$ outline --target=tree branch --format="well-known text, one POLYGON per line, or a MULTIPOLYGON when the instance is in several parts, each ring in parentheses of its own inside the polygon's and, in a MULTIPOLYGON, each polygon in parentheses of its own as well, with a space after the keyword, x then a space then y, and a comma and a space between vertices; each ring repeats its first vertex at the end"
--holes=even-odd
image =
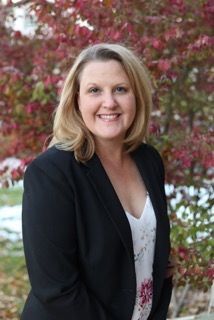
POLYGON ((13 4, 13 7, 17 7, 26 5, 31 3, 33 1, 29 0, 20 0, 20 1, 13 4))

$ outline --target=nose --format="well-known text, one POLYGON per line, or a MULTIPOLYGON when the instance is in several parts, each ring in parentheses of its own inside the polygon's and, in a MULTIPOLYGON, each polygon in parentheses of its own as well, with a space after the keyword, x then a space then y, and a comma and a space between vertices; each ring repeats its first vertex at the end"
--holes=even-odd
POLYGON ((103 95, 103 99, 102 106, 105 108, 114 109, 117 105, 116 99, 115 98, 112 92, 110 93, 104 93, 103 95))

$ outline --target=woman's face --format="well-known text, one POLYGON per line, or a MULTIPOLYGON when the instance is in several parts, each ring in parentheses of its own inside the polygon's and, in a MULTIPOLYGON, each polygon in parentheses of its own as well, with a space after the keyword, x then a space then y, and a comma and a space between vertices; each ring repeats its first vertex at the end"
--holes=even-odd
POLYGON ((80 110, 84 123, 94 136, 96 143, 108 141, 122 142, 126 132, 133 122, 136 112, 136 103, 135 98, 129 79, 120 63, 116 60, 98 61, 92 61, 86 64, 80 75, 80 85, 78 99, 79 110, 80 110))

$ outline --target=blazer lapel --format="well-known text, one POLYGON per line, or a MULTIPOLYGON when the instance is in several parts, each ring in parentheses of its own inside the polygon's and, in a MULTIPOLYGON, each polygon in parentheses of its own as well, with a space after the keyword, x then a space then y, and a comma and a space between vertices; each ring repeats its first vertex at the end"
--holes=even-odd
POLYGON ((157 185, 157 181, 155 175, 153 171, 152 163, 152 159, 148 158, 148 155, 144 154, 143 150, 144 146, 143 144, 141 147, 136 150, 132 153, 132 157, 134 160, 137 166, 142 178, 146 188, 150 196, 151 201, 155 212, 156 218, 158 218, 160 209, 160 198, 159 186, 157 185))
POLYGON ((133 248, 131 231, 128 220, 126 217, 125 213, 117 195, 99 159, 96 154, 86 163, 89 168, 87 174, 96 191, 96 192, 100 199, 115 227, 117 230, 123 244, 127 252, 132 264, 134 264, 134 255, 133 248))

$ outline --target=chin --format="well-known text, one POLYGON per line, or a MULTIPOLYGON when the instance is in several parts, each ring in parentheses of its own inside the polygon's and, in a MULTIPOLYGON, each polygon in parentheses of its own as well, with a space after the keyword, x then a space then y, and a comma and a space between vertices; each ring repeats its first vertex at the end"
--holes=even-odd
POLYGON ((124 135, 120 136, 122 135, 106 135, 104 136, 95 136, 95 137, 99 142, 99 140, 105 142, 105 141, 108 142, 114 142, 114 141, 116 142, 120 141, 122 142, 124 138, 124 135))

